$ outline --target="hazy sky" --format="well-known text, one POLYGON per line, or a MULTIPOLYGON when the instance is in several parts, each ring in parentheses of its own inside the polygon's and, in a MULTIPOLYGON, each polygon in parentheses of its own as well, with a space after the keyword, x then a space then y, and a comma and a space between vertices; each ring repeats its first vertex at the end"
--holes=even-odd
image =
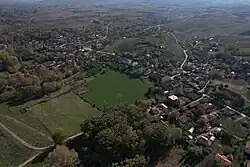
MULTIPOLYGON (((250 5, 250 0, 128 0, 126 1, 134 2, 139 1, 139 2, 143 1, 156 2, 158 1, 163 2, 169 3, 168 2, 176 4, 183 4, 181 3, 192 5, 192 3, 205 4, 231 4, 235 3, 236 4, 242 3, 250 5)), ((41 0, 0 0, 0 4, 2 2, 8 2, 12 3, 19 2, 34 2, 43 1, 41 0)), ((55 2, 59 2, 62 0, 51 0, 51 1, 55 2)), ((83 2, 86 0, 76 0, 79 2, 83 2)), ((99 2, 104 2, 108 0, 106 0, 99 0, 99 2)), ((71 0, 63 0, 69 2, 73 0, 71 0)), ((119 3, 119 0, 115 0, 118 1, 119 3)))

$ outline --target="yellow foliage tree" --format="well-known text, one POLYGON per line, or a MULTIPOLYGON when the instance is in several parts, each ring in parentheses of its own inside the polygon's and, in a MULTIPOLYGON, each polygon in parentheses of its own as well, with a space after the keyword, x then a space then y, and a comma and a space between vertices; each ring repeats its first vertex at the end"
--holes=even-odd
POLYGON ((49 154, 46 160, 46 164, 42 167, 75 167, 79 164, 78 153, 73 150, 69 150, 69 148, 67 146, 63 145, 57 145, 55 149, 50 153, 49 154))

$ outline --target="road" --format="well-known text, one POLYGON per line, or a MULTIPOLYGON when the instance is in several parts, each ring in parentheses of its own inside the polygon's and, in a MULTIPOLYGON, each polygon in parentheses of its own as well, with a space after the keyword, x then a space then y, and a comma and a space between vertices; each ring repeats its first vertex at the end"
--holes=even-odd
POLYGON ((210 82, 210 80, 209 80, 202 89, 198 91, 200 93, 204 93, 207 86, 210 82))
POLYGON ((170 21, 170 19, 171 7, 168 11, 168 21, 170 21))
POLYGON ((227 108, 232 111, 233 111, 238 114, 245 118, 249 119, 250 121, 250 117, 249 117, 235 109, 229 106, 226 106, 226 108, 227 108))
POLYGON ((176 36, 171 32, 170 34, 174 37, 177 45, 182 49, 185 56, 185 58, 180 67, 180 69, 184 71, 183 68, 183 67, 188 59, 189 57, 187 53, 187 50, 186 50, 180 45, 176 36))
POLYGON ((41 135, 42 136, 47 137, 49 141, 53 141, 52 138, 43 133, 36 129, 18 120, 12 117, 6 115, 0 114, 0 116, 4 117, 13 121, 17 124, 24 126, 29 129, 41 135))
POLYGON ((160 24, 157 25, 153 26, 151 26, 149 27, 144 29, 143 32, 154 28, 158 27, 158 30, 162 29, 160 28, 160 24))
POLYGON ((22 139, 9 129, 1 122, 0 123, 0 127, 1 127, 13 137, 25 146, 30 149, 39 151, 43 151, 51 147, 52 146, 54 145, 52 145, 44 147, 39 147, 33 146, 28 143, 22 139))
POLYGON ((171 80, 173 80, 176 76, 180 76, 182 74, 178 73, 180 74, 176 74, 170 77, 171 80))
POLYGON ((95 20, 90 20, 85 26, 83 31, 85 32, 89 24, 93 22, 95 20))
POLYGON ((183 66, 184 66, 188 58, 188 54, 187 53, 186 54, 187 50, 183 50, 184 54, 185 54, 185 58, 183 62, 180 67, 181 70, 183 70, 183 66))
MULTIPOLYGON (((18 167, 24 167, 29 164, 36 158, 42 154, 43 154, 43 152, 38 154, 37 154, 34 156, 30 158, 21 164, 18 165, 18 167)), ((67 139, 64 140, 64 142, 66 142, 80 136, 84 133, 81 132, 79 133, 78 133, 72 136, 67 138, 67 139)), ((49 146, 47 147, 49 148, 55 146, 53 145, 49 146)))
POLYGON ((106 35, 104 36, 108 37, 109 29, 109 25, 113 23, 111 22, 107 24, 106 29, 106 35))
POLYGON ((182 20, 177 21, 178 23, 186 21, 194 17, 195 16, 191 16, 182 20))
POLYGON ((203 96, 198 99, 189 103, 190 104, 188 104, 183 107, 186 107, 190 105, 198 102, 204 98, 204 97, 208 97, 209 99, 209 96, 205 94, 203 94, 201 95, 203 96))
POLYGON ((96 51, 96 53, 106 54, 114 56, 116 54, 114 53, 106 52, 100 51, 96 51))

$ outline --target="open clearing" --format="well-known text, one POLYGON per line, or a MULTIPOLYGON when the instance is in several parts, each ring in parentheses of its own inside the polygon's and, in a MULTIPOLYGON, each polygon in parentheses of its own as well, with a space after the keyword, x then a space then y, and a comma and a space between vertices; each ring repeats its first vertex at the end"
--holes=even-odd
POLYGON ((103 107, 110 106, 110 105, 117 104, 120 100, 125 103, 134 103, 136 100, 140 100, 145 99, 144 94, 146 93, 148 89, 148 85, 142 81, 138 79, 129 79, 129 77, 125 75, 121 74, 117 72, 111 72, 111 71, 101 75, 97 76, 95 79, 91 80, 88 84, 89 91, 81 95, 84 99, 85 98, 99 107, 103 107))
POLYGON ((228 118, 224 118, 226 119, 221 119, 220 122, 223 126, 223 128, 224 128, 230 133, 236 136, 241 138, 245 138, 246 137, 248 133, 247 134, 247 129, 243 127, 242 126, 240 122, 236 122, 228 118))
MULTIPOLYGON (((41 147, 47 146, 52 144, 49 131, 53 132, 57 130, 57 129, 61 129, 66 136, 72 135, 80 131, 80 126, 84 121, 85 119, 93 116, 97 116, 101 114, 101 112, 94 108, 93 108, 87 103, 81 100, 82 99, 73 93, 71 92, 51 100, 45 103, 43 103, 33 106, 29 112, 23 113, 17 111, 10 113, 6 104, 0 104, 0 121, 18 136, 25 141, 30 144, 34 146, 41 147)), ((0 167, 10 167, 11 165, 16 166, 26 160, 30 157, 39 152, 30 150, 15 139, 2 129, 0 127, 0 130, 4 132, 4 136, 0 136, 1 145, 0 148, 0 167)))
POLYGON ((132 38, 122 39, 117 41, 112 45, 107 45, 104 50, 104 51, 111 52, 119 53, 120 52, 133 52, 140 51, 142 47, 143 48, 148 49, 152 47, 159 46, 161 46, 165 48, 165 52, 161 55, 164 59, 165 60, 170 60, 183 61, 185 57, 182 50, 176 42, 176 41, 171 34, 167 33, 163 33, 157 37, 151 36, 147 36, 139 38, 132 38))
POLYGON ((57 98, 51 100, 45 103, 37 105, 31 108, 32 110, 32 114, 34 115, 46 125, 52 132, 61 129, 65 135, 69 136, 76 133, 80 131, 80 126, 84 121, 84 120, 93 116, 97 116, 101 114, 101 112, 92 107, 88 104, 81 100, 78 96, 73 93, 69 93, 64 95, 57 98))
MULTIPOLYGON (((11 117, 32 128, 25 127, 19 123, 12 120, 9 120, 5 118, 0 116, 0 120, 1 118, 13 127, 16 126, 16 129, 12 131, 19 131, 19 128, 26 128, 26 132, 28 129, 30 133, 34 133, 34 129, 38 130, 41 134, 45 134, 47 137, 52 135, 49 133, 61 129, 66 136, 74 135, 73 134, 80 132, 80 124, 82 124, 86 118, 89 118, 93 116, 97 116, 101 114, 101 112, 94 108, 93 108, 87 103, 81 100, 81 98, 71 92, 56 98, 52 99, 49 101, 31 107, 31 110, 26 112, 27 113, 22 113, 18 111, 8 112, 6 108, 5 111, 0 113, 11 117), (12 121, 12 124, 9 122, 12 121)), ((4 108, 3 103, 1 108, 4 108)), ((37 135, 41 136, 40 134, 37 135)))

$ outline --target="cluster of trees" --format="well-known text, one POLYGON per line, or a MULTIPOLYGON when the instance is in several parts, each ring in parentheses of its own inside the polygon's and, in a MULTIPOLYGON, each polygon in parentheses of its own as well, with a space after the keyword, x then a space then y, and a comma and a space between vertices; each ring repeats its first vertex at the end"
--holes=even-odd
MULTIPOLYGON (((119 105, 106 109, 103 115, 98 117, 94 117, 85 121, 81 126, 81 130, 84 135, 79 139, 73 142, 70 147, 75 148, 75 149, 79 155, 80 162, 85 166, 96 166, 129 167, 140 167, 147 166, 152 161, 156 160, 161 156, 169 152, 174 145, 180 145, 185 143, 180 129, 168 126, 159 121, 152 116, 145 113, 139 108, 133 105, 119 105)), ((59 159, 55 154, 57 153, 59 148, 56 148, 48 157, 48 163, 56 162, 58 160, 52 161, 49 159, 59 159)), ((79 162, 75 157, 73 162, 79 162)), ((65 157, 64 153, 61 157, 65 157)), ((56 143, 60 144, 62 143, 58 142, 56 143)), ((67 149, 66 152, 70 152, 67 149)))
POLYGON ((0 54, 0 66, 5 73, 2 73, 0 80, 0 101, 6 101, 24 99, 28 98, 29 99, 36 97, 40 97, 46 94, 55 92, 61 88, 61 78, 58 77, 55 71, 49 70, 43 66, 38 69, 36 74, 31 74, 28 70, 21 68, 21 64, 18 59, 18 58, 13 55, 9 52, 3 50, 0 54))
POLYGON ((224 104, 232 106, 235 108, 241 108, 245 103, 244 99, 238 94, 227 89, 224 89, 228 87, 228 85, 224 85, 224 87, 222 84, 218 86, 218 89, 215 87, 210 95, 213 97, 214 101, 214 102, 217 106, 222 107, 224 106, 224 104))
POLYGON ((21 67, 21 63, 19 62, 18 58, 13 55, 10 53, 6 51, 0 51, 0 70, 6 70, 10 73, 14 73, 18 71, 21 67))

